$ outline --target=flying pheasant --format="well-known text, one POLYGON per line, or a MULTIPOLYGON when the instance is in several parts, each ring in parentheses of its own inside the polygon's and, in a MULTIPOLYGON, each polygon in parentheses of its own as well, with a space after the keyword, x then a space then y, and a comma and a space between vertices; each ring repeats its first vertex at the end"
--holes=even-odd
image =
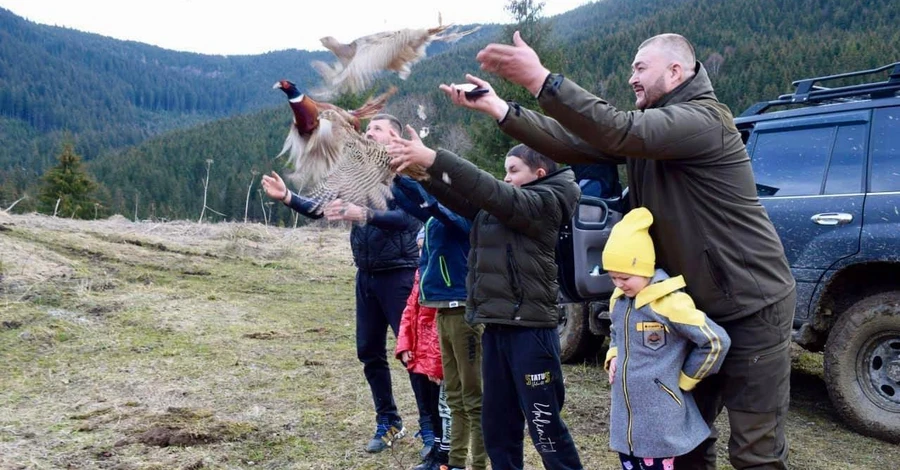
POLYGON ((380 72, 387 70, 396 72, 401 79, 405 80, 411 72, 411 66, 425 57, 427 46, 434 41, 453 43, 461 38, 478 30, 479 26, 466 31, 452 32, 447 30, 453 25, 440 25, 430 29, 404 29, 396 31, 377 33, 359 38, 346 45, 330 36, 321 39, 323 46, 332 51, 338 60, 330 65, 320 61, 312 61, 311 64, 323 78, 325 89, 316 92, 325 97, 346 92, 361 93, 380 72))
MULTIPOLYGON (((305 94, 301 94, 293 82, 282 80, 273 85, 286 93, 293 116, 293 122, 279 156, 287 154, 289 167, 293 170, 286 177, 296 185, 297 192, 317 201, 316 212, 321 212, 327 203, 339 197, 346 201, 362 206, 384 209, 391 195, 389 186, 394 174, 389 164, 391 159, 382 144, 364 137, 360 132, 361 120, 368 119, 379 113, 396 90, 395 86, 383 94, 370 99, 359 109, 348 111, 329 103, 315 101, 305 94)), ((422 167, 410 167, 403 172, 419 180, 427 178, 427 174, 422 167)))

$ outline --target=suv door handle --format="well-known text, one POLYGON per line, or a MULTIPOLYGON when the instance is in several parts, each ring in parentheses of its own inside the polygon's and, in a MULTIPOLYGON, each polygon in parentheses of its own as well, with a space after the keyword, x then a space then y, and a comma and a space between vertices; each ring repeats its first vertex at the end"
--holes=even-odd
POLYGON ((827 226, 843 225, 848 224, 853 221, 853 215, 846 213, 821 213, 811 216, 811 221, 817 224, 827 226))

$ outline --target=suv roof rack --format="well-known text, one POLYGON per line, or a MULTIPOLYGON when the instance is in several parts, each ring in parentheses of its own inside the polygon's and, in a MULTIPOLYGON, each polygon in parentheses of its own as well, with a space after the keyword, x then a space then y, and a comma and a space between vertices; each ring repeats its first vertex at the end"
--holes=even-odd
POLYGON ((779 105, 806 104, 841 101, 850 101, 854 98, 869 97, 873 99, 889 97, 900 91, 900 62, 895 62, 878 68, 799 80, 792 82, 796 89, 794 93, 781 95, 775 100, 757 102, 745 110, 739 117, 751 116, 760 114, 770 107, 779 105), (816 85, 816 83, 845 78, 870 75, 882 72, 893 67, 888 80, 884 81, 832 88, 816 85))

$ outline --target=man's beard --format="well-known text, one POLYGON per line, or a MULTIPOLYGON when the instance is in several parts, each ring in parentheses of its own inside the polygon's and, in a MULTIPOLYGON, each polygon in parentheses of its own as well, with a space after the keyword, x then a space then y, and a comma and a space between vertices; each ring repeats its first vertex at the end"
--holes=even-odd
POLYGON ((649 87, 643 87, 643 103, 636 101, 636 106, 642 110, 647 109, 660 100, 667 92, 663 92, 665 84, 662 75, 649 87))

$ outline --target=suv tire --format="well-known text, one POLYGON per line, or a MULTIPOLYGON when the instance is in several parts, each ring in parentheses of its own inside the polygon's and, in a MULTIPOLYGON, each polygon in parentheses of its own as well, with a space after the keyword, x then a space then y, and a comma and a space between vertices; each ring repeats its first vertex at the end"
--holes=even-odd
POLYGON ((825 380, 831 400, 840 416, 852 427, 861 433, 892 442, 900 443, 900 290, 870 296, 859 301, 842 314, 833 327, 825 346, 824 363, 825 380))
POLYGON ((558 330, 560 345, 560 360, 564 363, 573 363, 588 358, 598 350, 597 346, 602 342, 602 338, 594 336, 591 332, 589 326, 589 306, 585 303, 577 302, 573 303, 559 303, 560 319, 558 330))

